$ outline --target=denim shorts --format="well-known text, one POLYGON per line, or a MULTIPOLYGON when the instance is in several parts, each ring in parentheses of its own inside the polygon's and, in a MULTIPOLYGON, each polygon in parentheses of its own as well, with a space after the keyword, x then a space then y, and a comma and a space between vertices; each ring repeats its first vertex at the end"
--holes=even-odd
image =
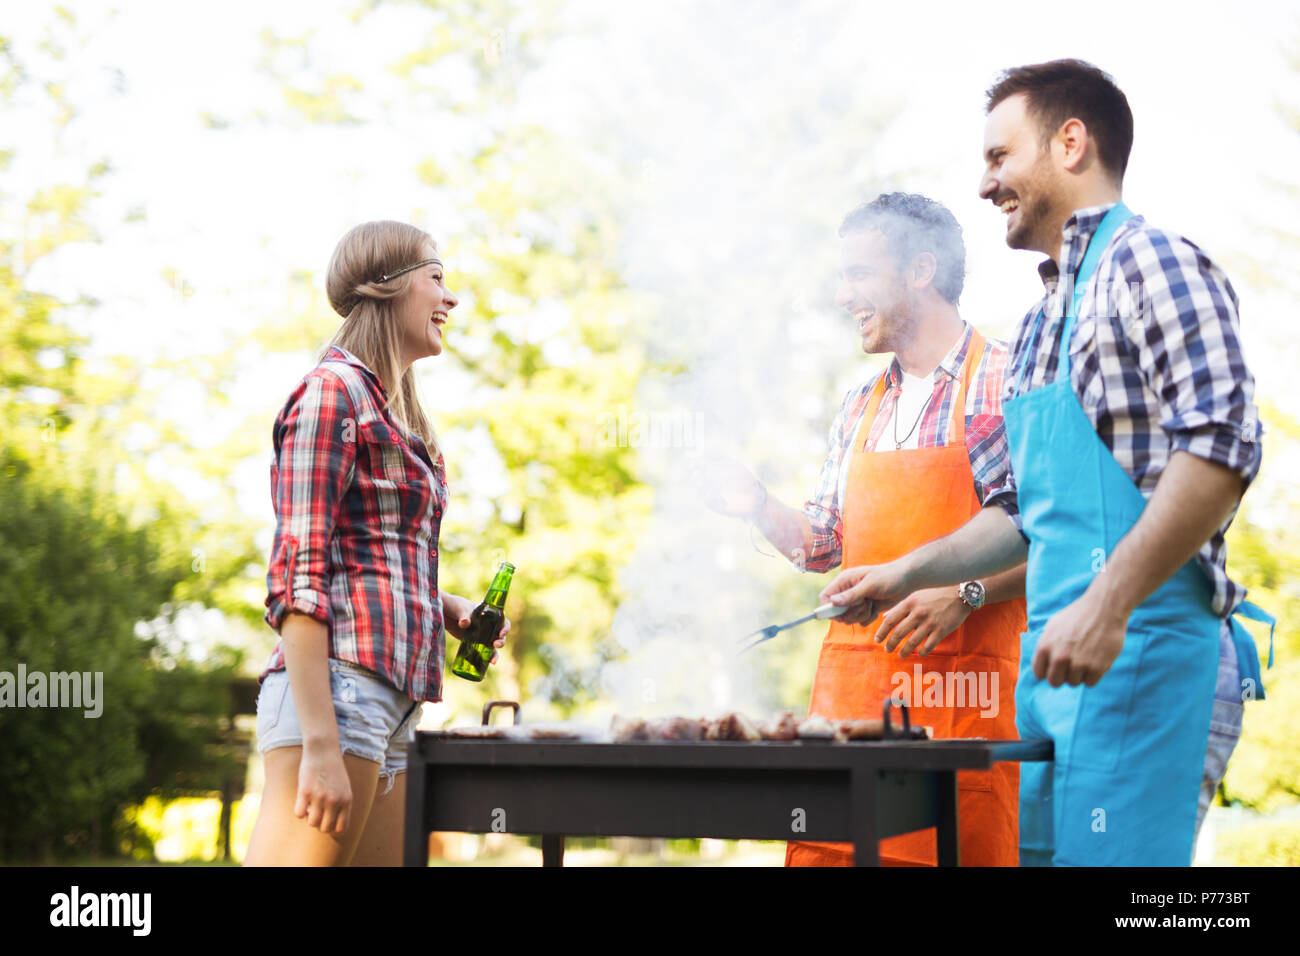
MULTIPOLYGON (((391 790, 396 774, 406 770, 408 750, 419 716, 419 705, 376 674, 350 662, 329 659, 331 695, 337 720, 341 751, 380 764, 380 776, 386 781, 383 794, 391 790)), ((259 751, 263 753, 276 748, 302 745, 303 737, 293 700, 287 670, 277 670, 268 674, 263 681, 258 698, 256 731, 259 751)))

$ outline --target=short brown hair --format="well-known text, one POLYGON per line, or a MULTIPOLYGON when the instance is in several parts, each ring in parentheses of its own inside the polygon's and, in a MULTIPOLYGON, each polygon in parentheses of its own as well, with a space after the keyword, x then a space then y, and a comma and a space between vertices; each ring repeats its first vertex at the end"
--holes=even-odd
POLYGON ((1076 118, 1083 122, 1097 146, 1098 156, 1102 166, 1122 181, 1132 147, 1134 124, 1128 101, 1111 76, 1093 65, 1079 59, 1062 59, 1044 63, 1012 68, 1003 72, 987 92, 986 115, 1007 98, 1019 94, 1027 96, 1027 110, 1040 124, 1043 142, 1047 143, 1067 120, 1076 118))
POLYGON ((840 237, 857 230, 872 229, 882 233, 891 252, 905 268, 916 255, 929 251, 936 259, 935 289, 945 300, 954 305, 958 304, 965 277, 965 249, 961 227, 951 212, 939 202, 918 194, 896 192, 882 195, 854 209, 845 216, 839 230, 840 237))

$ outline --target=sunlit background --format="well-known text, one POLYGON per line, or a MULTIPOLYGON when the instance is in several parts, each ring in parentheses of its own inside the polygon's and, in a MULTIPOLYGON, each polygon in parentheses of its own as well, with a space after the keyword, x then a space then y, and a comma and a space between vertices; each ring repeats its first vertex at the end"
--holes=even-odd
MULTIPOLYGON (((747 462, 787 504, 809 496, 843 391, 878 367, 832 302, 836 227, 846 210, 888 188, 922 192, 950 206, 964 228, 969 261, 962 316, 1003 339, 1039 294, 1034 255, 1005 249, 1001 213, 978 199, 984 92, 1001 68, 1065 56, 1086 58, 1114 74, 1137 118, 1124 198, 1139 214, 1188 236, 1226 267, 1240 298, 1243 337, 1263 413, 1265 462, 1230 535, 1231 570, 1280 621, 1267 701, 1247 706, 1245 732, 1198 848, 1198 863, 1300 864, 1300 540, 1300 375, 1297 217, 1300 213, 1300 22, 1289 3, 1095 3, 1068 19, 1039 3, 892 5, 821 2, 229 2, 219 5, 132 0, 15 7, 0 24, 0 465, 0 669, 103 671, 104 715, 0 709, 0 861, 240 859, 256 814, 261 765, 250 745, 256 679, 276 637, 261 620, 274 515, 268 491, 272 420, 340 322, 323 297, 323 269, 337 239, 356 222, 387 217, 414 222, 438 239, 459 304, 446 331, 447 353, 418 365, 425 405, 447 453, 452 502, 443 526, 441 586, 477 599, 502 555, 519 567, 508 605, 515 640, 483 686, 448 680, 446 701, 424 706, 422 728, 475 721, 484 699, 520 699, 527 719, 805 710, 822 631, 809 625, 738 661, 734 637, 811 609, 825 576, 798 574, 737 523, 706 512, 688 482, 693 454, 717 450, 747 462)), ((779 844, 599 841, 573 846, 566 861, 780 862, 779 844)), ((435 836, 436 857, 450 861, 532 861, 541 852, 515 837, 435 836)))

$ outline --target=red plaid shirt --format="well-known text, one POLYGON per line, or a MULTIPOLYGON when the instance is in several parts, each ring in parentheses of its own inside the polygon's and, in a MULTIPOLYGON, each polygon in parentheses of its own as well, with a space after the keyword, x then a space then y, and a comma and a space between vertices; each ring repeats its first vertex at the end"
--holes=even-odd
MULTIPOLYGON (((830 430, 828 454, 818 479, 817 489, 803 508, 813 530, 813 547, 802 568, 810 572, 824 572, 841 565, 843 529, 841 512, 853 447, 871 392, 881 373, 886 376, 885 392, 872 425, 859 443, 865 450, 875 452, 883 437, 883 450, 889 451, 886 433, 901 391, 902 371, 896 357, 885 370, 847 392, 830 430)), ((1005 344, 986 338, 987 348, 976 362, 964 408, 966 436, 975 492, 982 503, 1000 491, 1008 479, 1010 461, 1001 406, 1001 394, 1008 353, 1005 344)), ((945 447, 960 382, 961 372, 972 337, 972 327, 967 323, 962 334, 936 370, 932 397, 919 424, 918 448, 945 447)))
MULTIPOLYGON (((385 406, 387 397, 379 378, 354 355, 332 346, 320 363, 296 387, 274 423, 271 487, 277 522, 268 576, 265 621, 278 632, 289 611, 305 613, 329 626, 329 656, 371 669, 415 700, 440 700, 446 634, 437 582, 438 535, 448 496, 443 459, 433 462, 423 441, 413 434, 409 445, 385 406)), ((263 675, 285 667, 281 643, 277 643, 263 675)))

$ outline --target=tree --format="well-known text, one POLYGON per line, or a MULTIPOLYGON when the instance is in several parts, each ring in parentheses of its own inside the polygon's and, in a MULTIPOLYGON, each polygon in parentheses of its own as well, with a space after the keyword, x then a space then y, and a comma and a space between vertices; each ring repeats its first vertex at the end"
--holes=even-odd
MULTIPOLYGON (((1293 530, 1300 525, 1300 492, 1288 473, 1300 443, 1300 420, 1273 395, 1259 397, 1263 430, 1264 455, 1259 478, 1247 493, 1228 536, 1229 572, 1249 589, 1248 598, 1277 617, 1276 668, 1261 671, 1267 694, 1265 701, 1245 704, 1242 737, 1231 759, 1220 793, 1220 797, 1267 813, 1300 800, 1300 746, 1295 729, 1300 726, 1300 604, 1300 554, 1293 530)), ((1274 291, 1296 304, 1294 256, 1300 244, 1293 233, 1276 230, 1273 221, 1259 224, 1261 233, 1276 240, 1264 257, 1241 257, 1242 272, 1256 288, 1274 291)), ((1279 199, 1293 211, 1300 200, 1300 186, 1278 183, 1279 199)), ((1292 130, 1300 134, 1300 113, 1284 104, 1278 107, 1282 118, 1292 130)), ((1300 77, 1300 34, 1293 34, 1288 55, 1296 77, 1300 77)), ((1252 628, 1261 644, 1267 637, 1258 626, 1252 628)))
MULTIPOLYGON (((646 360, 637 331, 645 304, 627 289, 615 269, 620 227, 605 192, 576 146, 518 118, 514 97, 556 34, 557 6, 502 2, 374 4, 361 11, 349 34, 357 51, 392 33, 399 14, 406 48, 382 71, 358 57, 350 65, 319 52, 328 31, 312 30, 295 37, 264 34, 265 68, 283 84, 284 107, 225 123, 230 130, 261 121, 312 127, 346 125, 363 141, 374 130, 417 145, 428 128, 464 130, 464 136, 442 136, 434 153, 411 148, 411 221, 427 222, 427 208, 442 209, 446 232, 435 236, 445 253, 451 284, 462 300, 449 325, 448 350, 421 379, 425 394, 447 393, 446 380, 457 382, 455 406, 430 404, 446 452, 452 501, 442 530, 440 588, 474 597, 484 593, 496 561, 507 557, 518 568, 507 609, 517 635, 488 679, 476 688, 448 678, 445 689, 454 708, 477 714, 483 695, 547 699, 564 713, 590 699, 595 687, 545 681, 558 659, 594 660, 621 597, 616 575, 645 521, 650 494, 635 472, 635 449, 598 437, 596 424, 603 412, 629 404, 646 360)), ((305 347, 322 345, 339 323, 323 298, 321 271, 303 269, 313 291, 287 319, 270 323, 254 337, 260 348, 304 353, 305 347)))
POLYGON ((26 121, 5 125, 12 140, 0 149, 0 165, 25 168, 6 177, 0 199, 6 230, 0 237, 0 546, 0 677, 13 697, 0 712, 0 763, 6 768, 0 792, 8 813, 0 827, 0 858, 21 860, 84 853, 118 853, 139 838, 121 827, 121 810, 151 794, 216 790, 232 765, 220 742, 228 728, 229 684, 239 657, 225 650, 200 663, 179 654, 172 623, 185 602, 217 596, 252 550, 246 540, 229 549, 227 561, 206 579, 195 575, 192 541, 209 527, 168 484, 147 475, 147 461, 126 448, 120 437, 132 424, 150 421, 154 412, 133 386, 146 370, 126 356, 109 362, 107 369, 82 360, 87 338, 73 331, 69 317, 98 305, 85 295, 47 290, 40 268, 70 248, 99 242, 94 205, 111 167, 104 159, 91 163, 82 182, 53 182, 22 192, 33 173, 37 139, 20 135, 24 129, 47 128, 55 144, 78 115, 66 79, 84 34, 74 15, 59 7, 50 19, 39 47, 0 37, 0 99, 7 112, 26 121), (51 695, 36 709, 19 704, 55 675, 79 675, 97 698, 97 708, 56 706, 51 695), (137 636, 146 621, 150 637, 137 636))

